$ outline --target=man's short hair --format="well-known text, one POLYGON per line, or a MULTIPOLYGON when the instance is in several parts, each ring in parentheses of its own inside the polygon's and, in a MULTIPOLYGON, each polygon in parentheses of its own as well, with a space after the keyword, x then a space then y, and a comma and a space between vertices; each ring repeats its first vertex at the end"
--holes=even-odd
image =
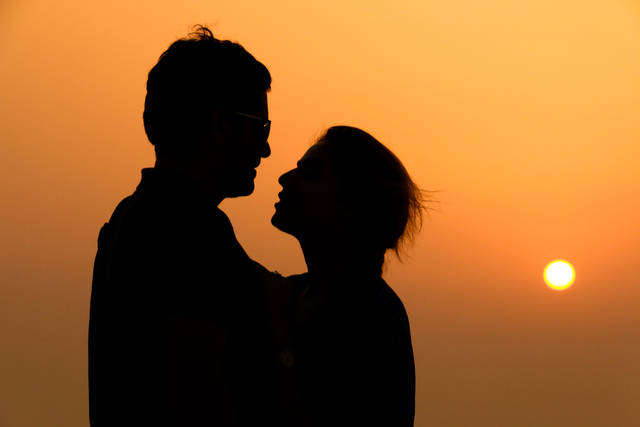
POLYGON ((198 25, 195 30, 186 37, 175 41, 160 57, 157 63, 149 72, 147 83, 147 91, 143 116, 145 131, 150 142, 158 149, 175 152, 188 151, 193 140, 204 131, 212 111, 216 109, 234 109, 245 98, 261 91, 269 91, 271 83, 271 77, 267 68, 257 60, 239 44, 226 40, 216 39, 209 28, 198 25))

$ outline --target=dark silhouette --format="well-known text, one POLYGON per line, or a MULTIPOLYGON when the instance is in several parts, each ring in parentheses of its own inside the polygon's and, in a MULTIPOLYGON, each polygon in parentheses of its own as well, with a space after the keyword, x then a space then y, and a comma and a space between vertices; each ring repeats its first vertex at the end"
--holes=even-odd
POLYGON ((156 152, 156 167, 142 170, 142 180, 133 194, 122 200, 100 231, 93 278, 89 330, 89 387, 91 426, 249 426, 268 425, 278 416, 274 384, 276 368, 270 340, 264 289, 259 277, 261 267, 251 260, 238 243, 229 220, 217 206, 224 198, 251 195, 260 159, 270 156, 267 96, 271 81, 269 71, 239 44, 216 39, 207 27, 198 27, 194 33, 171 44, 148 74, 144 116, 145 131, 156 152))
POLYGON ((397 251, 401 242, 410 238, 420 227, 424 198, 397 157, 368 133, 352 127, 332 127, 302 157, 296 168, 282 175, 279 180, 283 188, 272 222, 277 228, 296 237, 300 243, 308 269, 307 273, 282 280, 272 280, 272 287, 288 287, 289 293, 276 290, 274 294, 284 294, 290 303, 275 302, 274 316, 282 345, 282 376, 289 393, 290 416, 297 425, 318 426, 374 426, 399 427, 412 426, 414 419, 415 385, 414 361, 408 319, 402 302, 381 277, 385 253, 390 249, 397 251))

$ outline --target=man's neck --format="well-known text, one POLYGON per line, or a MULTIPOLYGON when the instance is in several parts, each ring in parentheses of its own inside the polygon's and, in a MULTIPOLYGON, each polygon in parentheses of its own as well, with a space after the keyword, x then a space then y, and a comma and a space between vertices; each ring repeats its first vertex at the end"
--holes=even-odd
POLYGON ((157 159, 153 168, 162 172, 166 171, 186 177, 196 185, 197 185, 202 192, 210 197, 217 207, 224 199, 224 196, 221 195, 221 191, 212 183, 206 178, 208 177, 197 170, 179 162, 168 162, 157 159))

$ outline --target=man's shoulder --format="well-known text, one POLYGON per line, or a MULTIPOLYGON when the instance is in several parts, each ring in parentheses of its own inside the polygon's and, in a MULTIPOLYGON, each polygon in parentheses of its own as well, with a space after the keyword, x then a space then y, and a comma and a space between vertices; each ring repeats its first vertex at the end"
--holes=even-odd
POLYGON ((136 207, 137 201, 134 193, 125 197, 117 204, 110 217, 108 223, 113 224, 119 223, 123 218, 127 217, 131 209, 136 207))
POLYGON ((117 205, 105 226, 118 234, 155 234, 164 238, 160 239, 198 240, 215 237, 221 238, 233 235, 233 230, 231 224, 225 214, 218 207, 182 200, 177 200, 138 190, 121 200, 117 205))

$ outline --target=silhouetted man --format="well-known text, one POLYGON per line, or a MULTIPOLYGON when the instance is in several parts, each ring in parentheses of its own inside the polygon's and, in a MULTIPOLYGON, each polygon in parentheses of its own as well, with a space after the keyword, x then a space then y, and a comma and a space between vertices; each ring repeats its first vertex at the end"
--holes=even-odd
POLYGON ((90 418, 92 427, 133 425, 220 426, 266 425, 273 421, 273 368, 263 291, 258 278, 258 265, 251 261, 237 241, 230 222, 218 206, 224 198, 251 195, 260 159, 270 156, 267 98, 271 80, 268 69, 238 44, 215 39, 208 28, 199 26, 196 32, 171 44, 149 73, 143 119, 146 133, 156 152, 156 167, 142 170, 142 180, 133 194, 122 200, 100 232, 94 269, 89 330, 89 366, 90 418))

